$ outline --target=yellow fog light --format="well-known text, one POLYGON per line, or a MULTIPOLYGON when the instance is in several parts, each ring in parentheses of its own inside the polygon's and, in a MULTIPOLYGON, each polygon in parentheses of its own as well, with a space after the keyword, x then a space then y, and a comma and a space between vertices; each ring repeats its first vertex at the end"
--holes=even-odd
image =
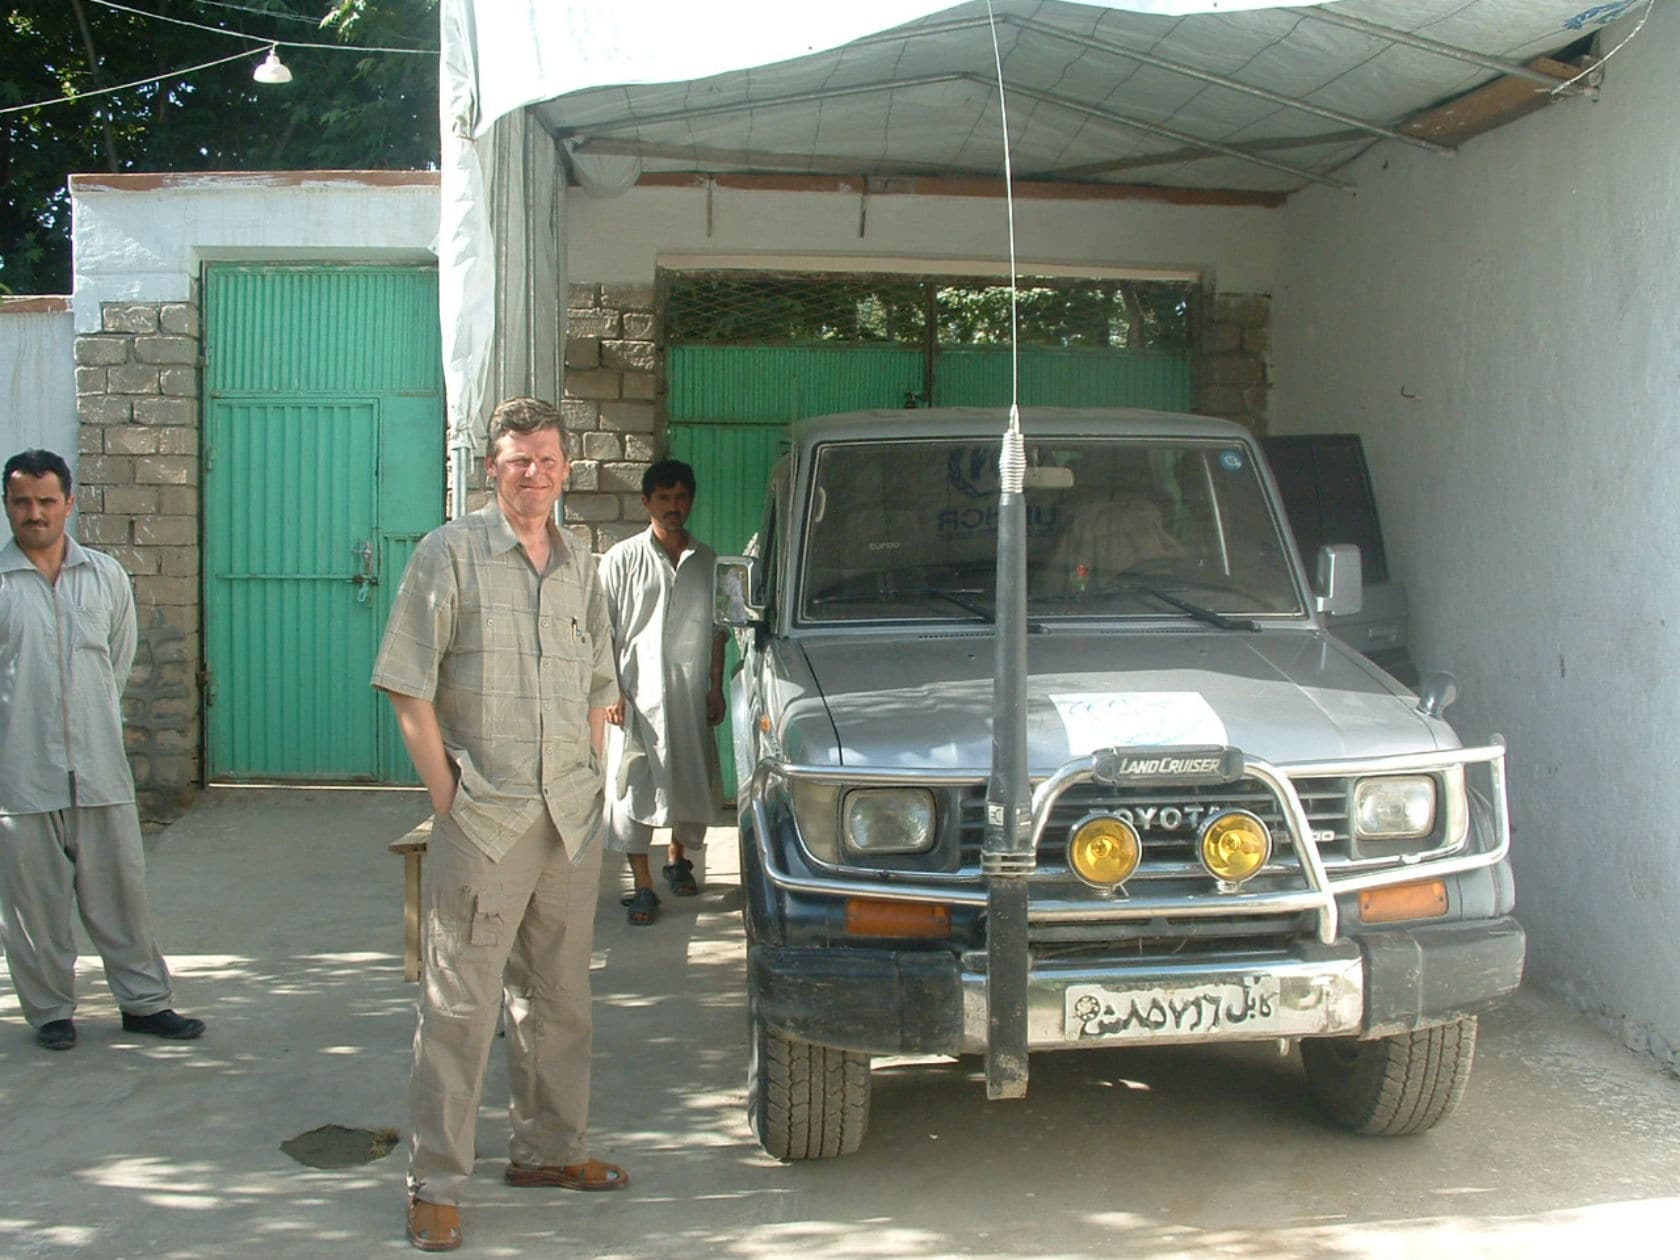
POLYGON ((1082 821, 1076 826, 1068 846, 1069 866, 1081 880, 1094 887, 1107 890, 1117 887, 1135 872, 1141 860, 1142 846, 1136 830, 1121 819, 1106 815, 1098 815, 1082 821))
POLYGON ((1200 848, 1203 865, 1214 877, 1228 884, 1240 884, 1259 872, 1272 855, 1272 839, 1266 826, 1256 815, 1240 810, 1231 810, 1215 815, 1203 828, 1200 848))

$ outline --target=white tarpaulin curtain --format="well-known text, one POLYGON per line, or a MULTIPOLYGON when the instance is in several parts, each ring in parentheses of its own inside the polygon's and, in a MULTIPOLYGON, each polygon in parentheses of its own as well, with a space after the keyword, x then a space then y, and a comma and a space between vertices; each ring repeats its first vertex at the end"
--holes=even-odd
MULTIPOLYGON (((553 139, 522 113, 522 107, 587 88, 690 80, 804 56, 949 9, 952 0, 848 0, 841 4, 790 4, 785 0, 730 0, 705 4, 677 0, 441 0, 442 207, 439 239, 440 299, 457 511, 464 506, 464 470, 479 447, 488 400, 516 392, 558 398, 565 292, 563 164, 553 139)), ((1070 0, 1091 7, 1169 15, 1299 6, 1305 0, 1070 0)))

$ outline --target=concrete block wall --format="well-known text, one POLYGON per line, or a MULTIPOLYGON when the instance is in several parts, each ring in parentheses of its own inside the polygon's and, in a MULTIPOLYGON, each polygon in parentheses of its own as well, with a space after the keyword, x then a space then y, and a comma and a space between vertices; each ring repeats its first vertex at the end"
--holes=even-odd
POLYGON ((1238 421, 1260 436, 1268 432, 1270 380, 1270 297, 1265 294, 1228 294, 1212 293, 1203 295, 1196 318, 1197 336, 1193 357, 1194 408, 1198 413, 1238 421))
POLYGON ((79 445, 76 537, 120 560, 134 582, 140 643, 124 700, 126 736, 142 819, 163 822, 182 811, 201 775, 198 664, 200 658, 200 314, 195 302, 102 304, 99 331, 74 338, 79 445))
POLYGON ((660 406, 663 384, 655 290, 652 285, 616 284, 573 284, 569 288, 563 407, 570 438, 573 471, 563 505, 568 530, 598 553, 648 525, 641 504, 641 478, 646 469, 666 452, 660 406))

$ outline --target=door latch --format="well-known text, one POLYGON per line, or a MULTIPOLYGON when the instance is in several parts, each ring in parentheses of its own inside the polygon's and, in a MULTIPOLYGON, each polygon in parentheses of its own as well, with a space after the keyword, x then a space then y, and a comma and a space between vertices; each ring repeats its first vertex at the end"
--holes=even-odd
POLYGON ((359 559, 361 566, 360 571, 352 574, 350 580, 358 586, 357 599, 358 603, 365 604, 369 602, 371 589, 379 583, 375 565, 375 549, 372 540, 362 540, 351 548, 352 555, 359 559))

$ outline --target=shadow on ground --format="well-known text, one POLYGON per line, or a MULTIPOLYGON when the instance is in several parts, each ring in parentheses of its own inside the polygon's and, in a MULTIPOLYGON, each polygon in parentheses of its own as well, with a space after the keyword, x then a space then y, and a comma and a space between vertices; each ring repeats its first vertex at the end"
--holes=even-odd
MULTIPOLYGON (((1465 1107, 1437 1132, 1405 1140, 1358 1139, 1326 1126, 1308 1102, 1297 1061, 1269 1049, 1095 1050, 1035 1059, 1027 1100, 987 1104, 978 1061, 882 1060, 874 1071, 871 1127, 861 1153, 842 1161, 782 1166, 762 1155, 745 1124, 743 963, 732 833, 715 829, 701 897, 665 898, 657 925, 631 928, 617 902, 625 874, 610 867, 603 881, 595 953, 594 1153, 628 1166, 634 1184, 622 1195, 519 1190, 503 1186, 505 1071, 494 1050, 479 1131, 480 1164, 466 1202, 467 1254, 778 1258, 1222 1256, 1311 1260, 1419 1256, 1558 1257, 1666 1236, 1680 1229, 1680 1086, 1544 999, 1526 993, 1484 1022, 1481 1058, 1465 1107)), ((180 1007, 212 1023, 203 1042, 181 1046, 124 1037, 96 967, 83 977, 82 1044, 63 1056, 38 1051, 0 986, 0 1255, 13 1256, 307 1257, 409 1253, 401 1237, 403 1152, 339 1170, 305 1167, 280 1144, 321 1125, 404 1129, 413 990, 401 977, 400 863, 384 847, 425 814, 416 793, 217 791, 150 843, 151 881, 164 947, 177 971, 180 1007)))

